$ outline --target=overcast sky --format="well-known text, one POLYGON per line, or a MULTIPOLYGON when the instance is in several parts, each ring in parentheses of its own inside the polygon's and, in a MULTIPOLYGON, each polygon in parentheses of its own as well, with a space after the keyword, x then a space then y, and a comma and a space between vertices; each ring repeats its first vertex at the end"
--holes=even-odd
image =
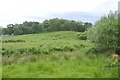
POLYGON ((10 24, 21 23, 25 21, 36 21, 41 22, 47 19, 56 18, 56 17, 61 18, 67 19, 72 20, 70 19, 74 20, 86 22, 90 22, 94 23, 96 20, 100 19, 100 17, 104 15, 109 13, 110 10, 115 11, 119 10, 118 9, 118 4, 119 0, 0 0, 0 26, 6 27, 6 25, 10 24))

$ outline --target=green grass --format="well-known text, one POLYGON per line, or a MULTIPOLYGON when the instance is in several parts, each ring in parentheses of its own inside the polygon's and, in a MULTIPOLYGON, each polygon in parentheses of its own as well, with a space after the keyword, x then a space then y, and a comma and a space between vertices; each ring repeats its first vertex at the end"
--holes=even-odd
MULTIPOLYGON (((50 54, 46 55, 42 54, 40 55, 36 55, 38 56, 36 61, 31 61, 31 60, 24 62, 24 61, 20 63, 17 62, 10 65, 3 65, 3 78, 15 78, 13 77, 22 78, 37 78, 35 77, 44 78, 76 78, 113 78, 118 76, 115 73, 117 72, 117 68, 109 69, 105 69, 103 66, 105 65, 105 61, 107 58, 106 56, 102 55, 96 56, 95 58, 87 56, 84 56, 83 58, 83 54, 82 54, 78 51, 74 51, 76 52, 57 52, 50 54), (68 58, 65 57, 67 56, 68 58)), ((32 56, 37 56, 35 55, 34 55, 32 56)), ((19 58, 18 62, 20 60, 19 58)))
POLYGON ((79 32, 67 31, 60 31, 58 32, 45 33, 33 34, 24 35, 10 36, 5 36, 3 37, 3 41, 2 54, 4 55, 2 59, 3 64, 2 67, 2 77, 5 78, 112 78, 117 77, 117 67, 112 68, 105 68, 104 65, 106 65, 105 60, 109 59, 108 58, 108 56, 103 54, 97 55, 91 53, 89 54, 84 54, 95 45, 86 40, 81 40, 78 38, 79 32), (21 41, 26 41, 24 42, 19 42, 21 41))
POLYGON ((13 42, 3 43, 2 52, 2 54, 6 55, 6 54, 10 55, 14 53, 15 54, 34 53, 36 54, 47 53, 45 54, 55 51, 67 51, 80 50, 82 48, 92 46, 92 44, 88 42, 83 40, 79 40, 78 35, 79 32, 65 31, 62 31, 58 32, 48 33, 32 34, 25 35, 15 36, 11 36, 3 37, 3 42, 9 40, 15 40, 13 41, 22 40, 26 42, 13 42))

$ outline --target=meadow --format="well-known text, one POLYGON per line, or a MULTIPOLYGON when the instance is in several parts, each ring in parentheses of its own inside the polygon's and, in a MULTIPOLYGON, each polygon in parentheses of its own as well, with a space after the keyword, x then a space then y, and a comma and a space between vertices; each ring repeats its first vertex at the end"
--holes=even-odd
POLYGON ((94 53, 90 52, 91 48, 92 50, 94 46, 95 45, 87 40, 81 40, 79 36, 83 34, 82 32, 66 31, 59 31, 57 32, 50 32, 34 34, 19 35, 11 36, 3 36, 2 41, 2 77, 5 78, 117 78, 118 76, 118 68, 116 67, 109 68, 109 66, 105 61, 109 59, 109 57, 107 54, 99 53, 94 53))

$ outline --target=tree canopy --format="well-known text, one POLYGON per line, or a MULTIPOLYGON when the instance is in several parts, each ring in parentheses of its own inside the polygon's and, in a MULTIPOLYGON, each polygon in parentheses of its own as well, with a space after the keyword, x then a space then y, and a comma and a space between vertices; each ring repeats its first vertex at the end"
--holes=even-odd
POLYGON ((73 31, 84 32, 86 29, 91 27, 92 25, 92 23, 86 22, 84 23, 80 21, 78 22, 79 21, 70 20, 55 18, 52 19, 43 21, 42 23, 36 22, 28 22, 26 21, 21 24, 9 24, 8 23, 7 28, 3 28, 3 34, 6 35, 4 34, 12 35, 12 34, 16 35, 29 34, 41 32, 47 32, 62 31, 73 31))

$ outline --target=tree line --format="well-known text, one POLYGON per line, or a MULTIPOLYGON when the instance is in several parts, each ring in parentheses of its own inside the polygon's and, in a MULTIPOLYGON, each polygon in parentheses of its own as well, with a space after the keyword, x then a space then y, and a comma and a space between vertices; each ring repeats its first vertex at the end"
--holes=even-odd
POLYGON ((8 23, 7 28, 3 28, 2 30, 2 34, 5 35, 13 35, 11 34, 16 35, 29 34, 43 32, 47 32, 62 31, 73 31, 84 32, 86 29, 91 27, 92 25, 92 23, 86 22, 84 23, 80 21, 69 20, 56 18, 54 18, 52 19, 43 21, 42 23, 38 22, 30 21, 31 22, 26 21, 21 24, 9 24, 8 23))

